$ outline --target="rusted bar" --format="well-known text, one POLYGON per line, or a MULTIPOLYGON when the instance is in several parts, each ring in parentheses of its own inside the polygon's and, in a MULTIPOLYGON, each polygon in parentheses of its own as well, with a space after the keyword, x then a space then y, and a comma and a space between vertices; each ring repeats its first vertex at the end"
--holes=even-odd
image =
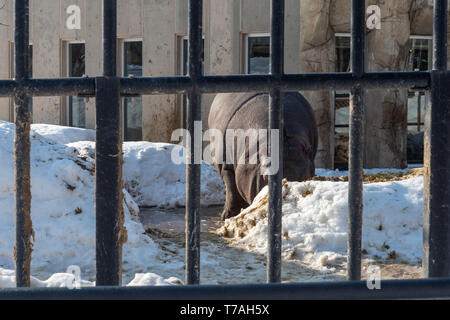
POLYGON ((423 223, 423 273, 425 277, 446 277, 450 276, 450 156, 450 79, 447 69, 447 10, 448 0, 434 0, 434 43, 433 70, 431 74, 431 89, 426 110, 425 127, 424 158, 424 200, 423 223))
POLYGON ((447 20, 448 0, 434 0, 434 9, 433 32, 433 70, 439 70, 443 71, 447 70, 447 20))
MULTIPOLYGON (((279 131, 278 141, 270 140, 270 150, 272 159, 276 159, 279 163, 279 169, 277 173, 269 176, 268 229, 267 275, 267 282, 272 283, 277 283, 281 282, 281 260, 282 238, 281 234, 282 230, 282 190, 283 168, 283 102, 283 94, 279 87, 270 89, 269 104, 269 125, 270 131, 275 130, 279 131), (274 151, 273 143, 278 143, 278 156, 274 151)), ((284 0, 272 0, 271 3, 271 69, 271 74, 276 80, 280 81, 284 71, 284 13, 285 5, 284 0)))
POLYGON ((350 130, 349 153, 349 209, 348 232, 348 255, 347 280, 361 280, 361 252, 362 230, 363 200, 363 155, 364 137, 363 132, 364 128, 363 123, 364 119, 363 100, 362 102, 363 93, 361 87, 356 87, 351 91, 350 110, 350 130))
POLYGON ((29 98, 24 88, 20 86, 28 79, 29 75, 28 51, 29 39, 29 0, 15 0, 15 78, 19 85, 15 92, 14 98, 16 107, 15 126, 15 171, 15 184, 16 238, 15 251, 14 251, 16 270, 16 287, 30 287, 30 273, 32 246, 31 239, 32 234, 31 205, 30 161, 30 132, 31 116, 29 98))
MULTIPOLYGON (((363 90, 360 85, 356 84, 351 90, 350 105, 350 129, 349 152, 349 187, 348 200, 349 208, 347 248, 348 252, 347 275, 348 280, 361 280, 361 252, 362 230, 363 200, 363 153, 364 147, 363 130, 363 90)), ((365 46, 365 0, 352 0, 352 20, 351 59, 352 75, 357 79, 361 78, 364 74, 365 66, 365 56, 364 52, 365 46)))
POLYGON ((188 93, 187 128, 191 136, 187 150, 186 185, 186 280, 186 284, 193 285, 200 283, 200 211, 201 165, 201 159, 196 159, 196 155, 202 152, 202 138, 196 137, 195 132, 196 123, 201 123, 202 119, 201 106, 201 94, 198 88, 198 81, 202 75, 202 64, 201 60, 202 44, 202 0, 189 0, 189 66, 188 75, 193 83, 193 87, 188 93))
POLYGON ((104 77, 96 78, 96 173, 95 200, 96 222, 96 286, 114 286, 121 285, 122 269, 122 245, 126 240, 126 231, 123 226, 123 218, 122 169, 122 146, 120 112, 120 80, 116 75, 115 63, 117 34, 116 29, 117 7, 116 0, 104 0, 103 4, 104 34, 104 77))

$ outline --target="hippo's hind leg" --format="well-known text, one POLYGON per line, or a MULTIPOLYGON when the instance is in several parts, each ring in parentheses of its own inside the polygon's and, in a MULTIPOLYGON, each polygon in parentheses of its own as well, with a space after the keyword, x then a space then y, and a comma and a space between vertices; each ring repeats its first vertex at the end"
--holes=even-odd
POLYGON ((220 219, 224 220, 233 217, 239 214, 242 208, 247 208, 248 204, 241 196, 238 191, 236 184, 235 177, 235 172, 233 166, 224 165, 222 169, 221 175, 226 188, 226 200, 224 208, 220 219))

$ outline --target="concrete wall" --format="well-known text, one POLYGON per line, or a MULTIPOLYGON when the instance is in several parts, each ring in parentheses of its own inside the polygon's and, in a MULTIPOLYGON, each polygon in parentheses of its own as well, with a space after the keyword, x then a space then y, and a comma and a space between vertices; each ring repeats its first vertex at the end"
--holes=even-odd
MULTIPOLYGON (((429 0, 401 0, 393 2, 388 2, 380 0, 368 0, 367 5, 380 5, 382 17, 382 26, 380 30, 371 30, 366 32, 366 70, 370 72, 385 71, 401 71, 407 68, 408 44, 410 35, 430 36, 433 32, 433 10, 429 0)), ((407 137, 407 90, 371 90, 365 93, 365 145, 364 164, 365 168, 382 167, 395 167, 402 168, 407 165, 406 153, 407 137)), ((350 0, 330 0, 330 17, 331 27, 334 33, 350 33, 350 0)))
MULTIPOLYGON (((102 29, 101 25, 102 5, 101 0, 40 0, 31 2, 31 27, 30 40, 33 44, 33 61, 34 77, 51 78, 66 76, 66 46, 68 41, 79 40, 86 42, 86 72, 91 78, 102 74, 102 29), (75 3, 81 7, 81 30, 67 30, 66 25, 66 7, 75 3)), ((138 38, 143 39, 143 76, 170 76, 180 73, 180 39, 188 33, 188 0, 118 0, 118 26, 119 46, 118 73, 122 74, 121 56, 122 44, 125 39, 138 38)), ((350 0, 286 0, 285 73, 312 72, 329 72, 335 70, 335 33, 350 32, 350 0)), ((245 36, 251 33, 268 33, 270 29, 270 0, 204 0, 205 74, 238 74, 244 72, 245 36)), ((368 32, 367 64, 370 71, 391 70, 401 66, 404 59, 406 35, 398 35, 399 30, 407 30, 407 34, 431 35, 432 11, 428 0, 401 0, 392 5, 380 0, 371 1, 383 7, 385 30, 368 32), (377 63, 393 52, 396 57, 387 64, 377 63), (379 41, 386 43, 379 49, 379 41)), ((370 119, 366 152, 366 166, 403 166, 405 128, 400 122, 404 121, 405 99, 404 93, 394 93, 379 100, 379 93, 373 93, 366 107, 370 119)), ((176 95, 143 96, 143 138, 152 141, 170 141, 171 132, 180 126, 181 100, 176 95)), ((315 110, 319 125, 320 137, 317 166, 332 168, 334 155, 334 112, 333 99, 330 92, 304 92, 315 110)), ((13 0, 5 0, 5 6, 0 9, 0 78, 10 77, 12 58, 9 48, 13 38, 13 0)), ((66 97, 34 98, 33 113, 34 121, 56 124, 66 124, 66 97)), ((86 124, 88 128, 95 128, 95 99, 91 98, 86 105, 86 124)), ((0 99, 0 120, 13 120, 9 99, 0 99)), ((213 95, 204 95, 203 100, 203 117, 206 124, 213 95)))

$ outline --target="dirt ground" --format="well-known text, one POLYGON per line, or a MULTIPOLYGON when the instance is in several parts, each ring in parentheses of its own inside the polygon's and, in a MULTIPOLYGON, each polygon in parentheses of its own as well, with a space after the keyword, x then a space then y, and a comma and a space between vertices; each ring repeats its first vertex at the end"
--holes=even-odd
MULTIPOLYGON (((222 207, 202 208, 201 227, 201 283, 206 284, 227 284, 262 283, 266 282, 266 256, 235 247, 226 239, 217 234, 217 230, 221 227, 222 223, 219 218, 222 207)), ((141 210, 141 220, 148 234, 160 247, 165 253, 165 257, 161 257, 161 267, 153 271, 165 277, 174 276, 184 280, 184 269, 179 266, 184 265, 185 235, 184 216, 185 208, 164 210, 152 208, 141 210)), ((283 256, 282 275, 283 282, 301 282, 346 280, 346 260, 333 264, 332 271, 322 272, 309 267, 293 256, 283 256)), ((420 265, 409 265, 398 262, 375 261, 363 258, 363 276, 365 280, 368 268, 374 265, 380 267, 382 279, 412 279, 421 277, 422 269, 420 265)), ((376 179, 390 179, 389 175, 377 175, 376 179)), ((375 178, 369 177, 368 182, 375 178)))

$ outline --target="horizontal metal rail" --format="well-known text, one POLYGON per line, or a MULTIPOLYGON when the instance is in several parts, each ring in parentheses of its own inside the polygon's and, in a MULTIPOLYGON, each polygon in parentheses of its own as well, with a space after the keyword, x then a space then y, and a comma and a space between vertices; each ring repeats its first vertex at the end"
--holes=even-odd
MULTIPOLYGON (((412 88, 424 90, 429 90, 430 82, 430 72, 420 71, 422 72, 382 72, 366 73, 359 78, 355 78, 351 73, 324 73, 302 74, 286 74, 278 78, 268 75, 242 75, 220 76, 203 76, 198 79, 198 90, 202 93, 243 92, 269 92, 271 88, 277 87, 282 91, 299 91, 350 90, 356 85, 360 85, 367 89, 405 89, 412 88)), ((76 95, 95 96, 95 78, 57 78, 53 79, 29 79, 21 83, 14 80, 0 80, 0 97, 12 97, 15 91, 21 88, 33 96, 71 96, 76 95)), ((175 94, 185 93, 193 89, 193 83, 189 77, 183 76, 168 77, 120 78, 121 84, 121 95, 142 95, 175 94)))
POLYGON ((92 287, 72 290, 61 288, 31 288, 9 289, 0 290, 0 300, 13 299, 25 299, 68 300, 72 299, 85 300, 177 300, 256 300, 260 301, 271 300, 355 300, 378 299, 450 299, 450 278, 434 279, 394 280, 381 281, 381 290, 369 290, 365 281, 326 282, 295 284, 265 284, 239 285, 170 286, 146 287, 92 287))

